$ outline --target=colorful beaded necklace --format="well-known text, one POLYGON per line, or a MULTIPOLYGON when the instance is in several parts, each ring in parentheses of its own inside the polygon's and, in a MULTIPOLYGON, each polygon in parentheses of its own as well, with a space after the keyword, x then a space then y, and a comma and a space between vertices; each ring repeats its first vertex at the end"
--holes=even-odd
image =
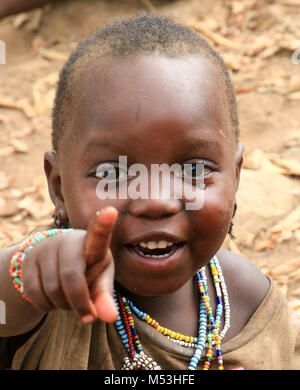
POLYGON ((114 297, 118 309, 119 315, 115 325, 120 336, 123 344, 128 354, 125 358, 123 368, 129 370, 135 369, 160 370, 160 366, 144 353, 143 348, 135 327, 133 313, 140 319, 146 322, 169 339, 184 346, 195 348, 195 352, 190 361, 188 368, 190 370, 195 370, 198 366, 203 352, 206 348, 205 360, 203 369, 208 370, 211 364, 213 344, 215 346, 219 370, 223 370, 223 360, 221 348, 221 341, 224 337, 230 326, 230 308, 226 286, 220 265, 216 255, 209 263, 215 286, 217 298, 216 314, 214 319, 207 287, 207 280, 204 266, 196 275, 197 283, 200 293, 199 333, 197 337, 186 336, 163 327, 156 321, 147 314, 135 307, 129 299, 123 297, 115 290, 114 297), (220 326, 223 313, 223 306, 222 294, 224 298, 225 310, 225 317, 224 328, 220 334, 220 326))

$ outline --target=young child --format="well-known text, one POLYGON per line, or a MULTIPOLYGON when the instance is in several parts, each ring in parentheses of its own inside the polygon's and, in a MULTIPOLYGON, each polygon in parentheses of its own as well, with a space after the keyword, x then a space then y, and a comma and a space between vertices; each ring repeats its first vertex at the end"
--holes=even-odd
MULTIPOLYGON (((231 230, 244 148, 240 142, 235 96, 229 75, 220 56, 193 31, 164 17, 147 14, 134 18, 121 20, 106 26, 81 42, 61 71, 53 112, 53 151, 46 152, 44 163, 50 195, 55 208, 55 230, 44 230, 29 237, 22 243, 2 250, 0 254, 0 299, 6 303, 6 324, 0 326, 0 360, 2 368, 23 369, 179 369, 286 369, 299 368, 298 324, 293 320, 283 294, 270 278, 264 275, 247 259, 220 248, 226 236, 231 230), (184 179, 187 190, 204 191, 203 205, 194 209, 187 209, 187 192, 181 197, 121 197, 101 199, 97 194, 98 185, 110 174, 97 168, 106 164, 113 167, 115 175, 111 180, 118 189, 135 180, 119 162, 121 156, 126 156, 128 165, 142 164, 150 171, 154 164, 178 164, 182 169, 172 178, 177 184, 184 179), (203 166, 203 188, 199 186, 196 164, 203 166)), ((160 195, 168 188, 162 187, 160 195)))

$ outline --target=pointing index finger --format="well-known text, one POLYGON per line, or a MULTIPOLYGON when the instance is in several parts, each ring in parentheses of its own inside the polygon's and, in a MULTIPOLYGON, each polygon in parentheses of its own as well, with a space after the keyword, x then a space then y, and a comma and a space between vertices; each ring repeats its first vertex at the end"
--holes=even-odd
POLYGON ((87 261, 87 268, 91 265, 104 259, 110 244, 111 238, 115 223, 117 219, 118 215, 118 211, 113 207, 108 207, 100 211, 97 212, 95 216, 90 222, 88 226, 86 238, 85 249, 85 254, 87 261))

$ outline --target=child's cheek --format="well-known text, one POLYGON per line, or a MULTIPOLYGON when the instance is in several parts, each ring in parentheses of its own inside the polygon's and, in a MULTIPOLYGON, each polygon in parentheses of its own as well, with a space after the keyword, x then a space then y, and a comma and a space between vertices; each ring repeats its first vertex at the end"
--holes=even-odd
POLYGON ((90 221, 94 216, 96 212, 105 208, 105 207, 112 206, 116 208, 117 210, 121 210, 123 207, 124 200, 112 199, 100 200, 96 195, 94 188, 89 188, 87 185, 86 187, 74 188, 73 186, 72 191, 66 191, 65 200, 65 205, 68 217, 72 227, 82 229, 86 229, 90 221))
POLYGON ((234 203, 234 192, 226 186, 215 187, 207 188, 204 192, 204 197, 202 206, 199 210, 191 211, 190 214, 190 219, 195 233, 200 241, 205 240, 210 240, 212 247, 220 246, 224 240, 228 231, 232 216, 232 212, 234 203))

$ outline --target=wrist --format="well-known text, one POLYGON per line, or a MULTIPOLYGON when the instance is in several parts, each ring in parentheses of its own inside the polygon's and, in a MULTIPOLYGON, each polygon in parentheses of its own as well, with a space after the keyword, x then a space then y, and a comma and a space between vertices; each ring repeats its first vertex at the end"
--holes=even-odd
POLYGON ((35 247, 35 245, 46 238, 55 236, 59 234, 74 229, 52 229, 48 230, 31 234, 28 239, 27 239, 20 244, 13 254, 10 264, 9 272, 11 276, 13 285, 25 300, 30 301, 30 300, 24 291, 23 280, 23 275, 22 266, 27 254, 35 247))

